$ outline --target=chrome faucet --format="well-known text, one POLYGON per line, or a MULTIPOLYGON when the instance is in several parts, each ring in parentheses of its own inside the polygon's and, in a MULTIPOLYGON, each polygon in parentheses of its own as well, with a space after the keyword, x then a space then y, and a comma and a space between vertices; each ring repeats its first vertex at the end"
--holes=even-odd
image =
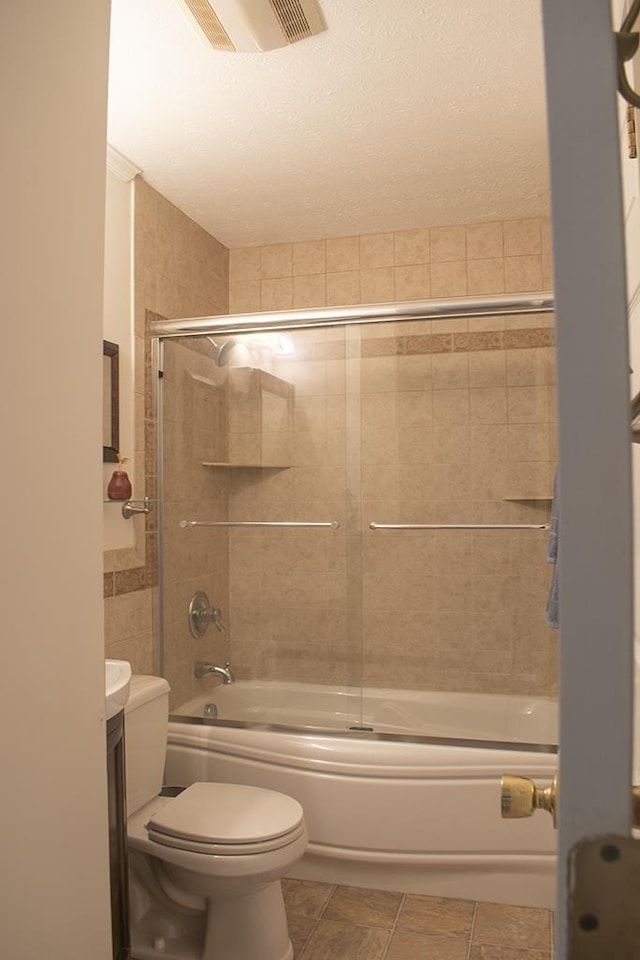
POLYGON ((229 662, 226 662, 223 666, 203 661, 197 661, 194 670, 194 675, 197 679, 201 679, 215 675, 221 677, 224 684, 228 684, 234 682, 235 678, 229 662))

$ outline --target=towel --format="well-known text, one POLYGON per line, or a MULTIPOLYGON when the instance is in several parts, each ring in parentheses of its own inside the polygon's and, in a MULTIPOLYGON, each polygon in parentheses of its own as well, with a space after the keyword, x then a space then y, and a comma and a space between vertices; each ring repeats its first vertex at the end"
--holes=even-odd
POLYGON ((558 580, 559 558, 559 513, 558 478, 556 470, 553 486, 553 496, 551 509, 549 535, 546 560, 553 565, 552 574, 546 612, 547 626, 559 629, 559 587, 558 580))

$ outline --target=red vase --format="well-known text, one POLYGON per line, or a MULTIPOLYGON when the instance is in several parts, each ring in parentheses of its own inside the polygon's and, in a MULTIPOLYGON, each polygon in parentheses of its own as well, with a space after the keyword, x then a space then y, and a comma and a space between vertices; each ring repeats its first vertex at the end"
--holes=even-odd
POLYGON ((127 500, 131 498, 132 489, 130 480, 126 472, 116 470, 113 474, 108 484, 107 493, 109 499, 118 500, 127 500))

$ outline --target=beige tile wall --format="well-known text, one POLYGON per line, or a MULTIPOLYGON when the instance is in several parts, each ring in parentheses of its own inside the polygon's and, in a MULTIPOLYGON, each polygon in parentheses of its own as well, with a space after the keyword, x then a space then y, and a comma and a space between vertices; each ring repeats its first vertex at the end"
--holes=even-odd
MULTIPOLYGON (((215 382, 219 374, 206 350, 182 343, 167 379, 174 378, 176 404, 167 421, 169 500, 166 517, 171 531, 184 511, 251 518, 339 518, 341 533, 295 534, 181 532, 167 552, 168 659, 178 700, 194 692, 190 672, 195 655, 222 659, 226 650, 207 633, 212 648, 187 636, 183 609, 193 588, 205 588, 223 608, 228 597, 232 658, 240 674, 355 683, 362 672, 368 684, 453 689, 506 689, 551 692, 555 684, 555 641, 539 616, 547 579, 542 536, 436 535, 386 538, 384 545, 362 525, 383 509, 387 518, 459 520, 463 508, 471 519, 527 520, 546 515, 547 504, 503 502, 503 494, 547 491, 554 454, 553 361, 548 317, 395 325, 398 346, 388 349, 388 324, 357 331, 358 345, 338 343, 336 335, 308 332, 298 339, 298 358, 280 362, 276 372, 296 389, 290 469, 229 471, 201 468, 201 458, 222 456, 210 434, 204 439, 198 395, 207 393, 218 438, 229 434, 221 395, 186 377, 193 371, 215 382), (530 341, 508 339, 529 327, 530 341)), ((541 289, 551 287, 549 222, 532 220, 440 228, 228 251, 141 180, 136 184, 136 438, 136 470, 147 457, 146 492, 155 495, 151 433, 152 412, 145 314, 149 309, 167 317, 541 289)), ((147 558, 146 567, 106 574, 107 655, 129 658, 138 672, 154 670, 153 593, 156 518, 152 515, 143 531, 147 558)))
POLYGON ((531 219, 388 233, 232 250, 230 256, 230 309, 233 313, 404 300, 531 291, 551 288, 550 222, 547 218, 531 219))
MULTIPOLYGON (((555 456, 554 361, 552 318, 530 317, 374 325, 349 333, 363 342, 346 344, 329 331, 296 335, 297 359, 278 361, 277 372, 296 386, 292 468, 269 476, 260 471, 230 480, 230 510, 249 518, 323 518, 330 513, 349 522, 340 534, 233 533, 231 540, 231 599, 232 657, 241 675, 341 683, 362 675, 369 685, 547 694, 555 691, 557 635, 544 625, 549 570, 544 561, 545 535, 536 532, 395 534, 369 531, 368 522, 546 522, 550 505, 544 501, 511 501, 503 498, 548 495, 555 456)), ((230 251, 230 305, 232 312, 550 289, 550 222, 536 219, 344 238, 230 251)))
MULTIPOLYGON (((222 314, 228 312, 228 250, 138 176, 135 186, 135 249, 134 264, 135 304, 135 449, 133 466, 136 490, 143 490, 151 497, 156 497, 156 488, 149 344, 146 327, 148 310, 169 317, 222 314)), ((154 632, 154 585, 157 581, 157 503, 148 519, 136 518, 138 549, 144 565, 124 570, 116 558, 105 555, 105 620, 106 655, 129 660, 137 673, 157 672, 157 638, 154 632)))
POLYGON ((549 693, 554 690, 556 637, 543 623, 548 584, 545 534, 527 531, 401 533, 368 531, 368 522, 413 523, 545 523, 550 505, 543 501, 514 502, 504 498, 544 496, 551 491, 555 429, 552 390, 552 347, 398 356, 379 379, 372 377, 362 383, 362 434, 364 589, 363 650, 365 683, 377 686, 422 686, 429 688, 496 692, 549 693))

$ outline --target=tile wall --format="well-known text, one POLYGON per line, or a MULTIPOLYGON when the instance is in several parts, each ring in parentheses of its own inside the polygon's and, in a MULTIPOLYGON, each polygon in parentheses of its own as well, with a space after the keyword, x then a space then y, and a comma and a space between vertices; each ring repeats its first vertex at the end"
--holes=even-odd
MULTIPOLYGON (((295 336, 295 357, 277 360, 271 371, 296 390, 294 403, 266 393, 261 407, 262 456, 277 465, 242 469, 202 468, 202 460, 236 457, 247 444, 251 419, 241 415, 245 399, 231 390, 210 346, 183 339, 176 347, 165 371, 172 396, 166 418, 168 540, 165 603, 169 667, 177 701, 194 693, 191 672, 196 642, 199 657, 227 658, 224 638, 205 637, 210 647, 187 636, 184 613, 192 590, 205 588, 226 613, 232 639, 230 654, 238 675, 337 683, 365 682, 376 686, 553 693, 556 682, 556 638, 541 617, 548 581, 543 535, 411 534, 371 533, 368 521, 462 522, 545 522, 548 502, 502 499, 548 495, 555 456, 553 331, 550 317, 462 321, 381 324, 344 333, 308 331, 295 336), (340 519, 341 531, 205 533, 173 529, 187 511, 200 516, 272 519, 340 519), (278 468, 284 442, 291 467, 278 468)), ((136 184, 135 281, 136 353, 136 489, 155 496, 150 359, 146 335, 147 311, 171 317, 391 300, 488 294, 551 288, 550 229, 545 219, 457 226, 228 251, 139 178, 136 184)), ((136 522, 143 561, 134 568, 120 569, 118 558, 106 556, 105 591, 107 655, 129 659, 138 673, 157 670, 153 623, 157 512, 136 522)))
MULTIPOLYGON (((276 361, 276 373, 296 387, 291 469, 233 476, 230 480, 230 511, 249 518, 323 518, 329 512, 350 521, 340 534, 234 532, 230 541, 232 658, 241 675, 343 683, 362 672, 365 682, 374 686, 551 694, 555 691, 557 635, 544 625, 548 573, 543 532, 395 534, 369 531, 368 522, 546 523, 550 494, 555 452, 554 336, 551 317, 498 318, 382 324, 350 331, 346 341, 333 332, 298 333, 295 358, 276 361)), ((546 289, 551 288, 549 222, 537 219, 375 235, 230 251, 230 307, 233 312, 546 289)))
POLYGON ((550 289, 552 284, 551 271, 550 224, 547 218, 541 218, 388 233, 232 250, 230 257, 230 308, 233 313, 430 298, 471 296, 550 289))
MULTIPOLYGON (((228 313, 228 250, 139 177, 135 183, 134 283, 135 287, 135 447, 132 471, 135 495, 156 497, 156 489, 149 345, 146 328, 149 310, 169 318, 228 313)), ((130 660, 136 673, 157 673, 156 647, 154 633, 154 588, 157 581, 157 504, 148 518, 135 518, 138 562, 134 567, 116 551, 105 553, 105 626, 106 656, 130 660)))

